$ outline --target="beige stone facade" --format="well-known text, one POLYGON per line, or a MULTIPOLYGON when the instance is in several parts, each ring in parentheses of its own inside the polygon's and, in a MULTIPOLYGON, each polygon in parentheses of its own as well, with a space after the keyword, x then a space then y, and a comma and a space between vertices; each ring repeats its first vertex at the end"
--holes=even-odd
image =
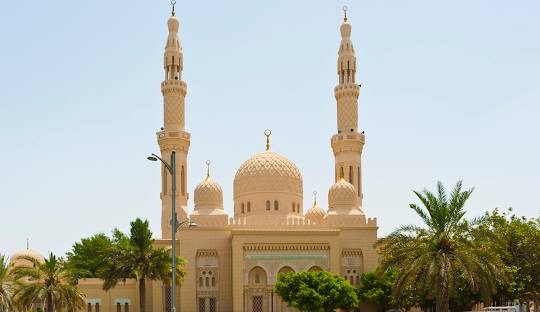
MULTIPOLYGON (((177 294, 177 310, 186 312, 247 311, 251 312, 276 311, 291 311, 272 290, 279 272, 325 270, 340 274, 356 285, 362 272, 373 270, 377 264, 377 256, 373 247, 377 237, 377 223, 375 218, 367 218, 362 202, 361 156, 365 140, 364 134, 358 132, 358 99, 361 88, 356 83, 356 56, 350 37, 351 26, 345 17, 341 27, 341 41, 337 62, 338 84, 335 89, 337 124, 337 132, 330 140, 335 160, 335 181, 329 181, 328 209, 321 208, 315 203, 304 209, 303 181, 301 173, 294 163, 281 154, 272 150, 268 141, 266 148, 240 165, 234 180, 234 216, 229 216, 224 210, 222 189, 209 173, 193 191, 193 209, 188 208, 190 197, 187 188, 188 153, 190 144, 190 134, 185 130, 187 84, 182 80, 183 54, 178 34, 180 23, 174 15, 168 21, 169 32, 164 55, 164 80, 161 85, 164 102, 164 128, 156 134, 162 159, 169 160, 172 151, 176 151, 177 187, 176 195, 171 193, 171 178, 166 168, 162 167, 162 228, 161 239, 155 239, 158 246, 170 246, 171 196, 176 196, 178 220, 190 219, 199 225, 195 228, 182 228, 178 231, 176 244, 178 255, 187 259, 186 276, 177 294)), ((79 282, 86 295, 91 311, 138 312, 138 293, 135 281, 129 281, 108 292, 101 291, 101 280, 90 279, 79 282)), ((149 311, 170 311, 170 288, 160 282, 148 282, 147 302, 149 311)))

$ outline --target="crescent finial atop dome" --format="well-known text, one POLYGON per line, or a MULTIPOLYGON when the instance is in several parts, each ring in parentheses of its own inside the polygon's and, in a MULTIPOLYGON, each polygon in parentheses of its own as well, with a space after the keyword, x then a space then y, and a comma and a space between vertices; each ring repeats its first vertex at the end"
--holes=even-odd
POLYGON ((271 130, 267 129, 264 132, 264 133, 266 137, 266 151, 269 151, 270 147, 270 137, 272 133, 271 130))

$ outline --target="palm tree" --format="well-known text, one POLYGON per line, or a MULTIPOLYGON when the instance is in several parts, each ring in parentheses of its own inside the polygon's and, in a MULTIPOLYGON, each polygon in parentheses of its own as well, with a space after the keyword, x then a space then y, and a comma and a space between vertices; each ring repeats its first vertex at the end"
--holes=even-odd
MULTIPOLYGON (((116 286, 119 281, 126 281, 126 279, 136 279, 139 284, 140 312, 145 312, 146 304, 145 300, 146 296, 146 280, 161 280, 166 283, 170 282, 172 274, 172 261, 170 252, 163 248, 153 248, 152 232, 150 231, 148 221, 143 221, 138 218, 132 222, 129 237, 121 237, 120 233, 116 232, 116 243, 109 256, 107 267, 103 275, 104 282, 103 289, 108 290, 116 286)), ((184 270, 181 268, 185 261, 177 256, 177 264, 176 271, 178 284, 184 278, 184 270)))
POLYGON ((8 258, 4 255, 0 254, 0 311, 9 311, 13 309, 12 297, 13 293, 13 277, 11 273, 11 266, 9 263, 8 258))
POLYGON ((36 258, 29 256, 23 256, 19 258, 29 261, 30 265, 22 264, 16 265, 13 269, 13 274, 17 282, 13 297, 20 310, 26 310, 31 308, 33 304, 37 302, 46 307, 46 311, 59 311, 66 308, 70 311, 74 311, 79 308, 83 308, 85 304, 85 297, 75 284, 69 282, 69 273, 65 266, 65 262, 51 253, 42 263, 36 258))
POLYGON ((381 265, 385 269, 394 268, 398 270, 398 274, 392 290, 398 295, 405 289, 412 287, 420 292, 426 292, 434 298, 437 312, 448 312, 450 296, 455 295, 459 287, 464 281, 473 291, 481 293, 486 300, 494 293, 497 278, 501 272, 503 266, 497 254, 488 247, 475 240, 471 230, 475 223, 464 220, 465 211, 464 206, 472 193, 474 188, 462 192, 462 182, 458 181, 448 199, 441 181, 437 183, 437 194, 424 190, 423 192, 413 191, 423 205, 410 204, 410 208, 414 210, 424 223, 425 227, 410 225, 402 226, 385 238, 380 239, 376 245, 383 258, 381 265))

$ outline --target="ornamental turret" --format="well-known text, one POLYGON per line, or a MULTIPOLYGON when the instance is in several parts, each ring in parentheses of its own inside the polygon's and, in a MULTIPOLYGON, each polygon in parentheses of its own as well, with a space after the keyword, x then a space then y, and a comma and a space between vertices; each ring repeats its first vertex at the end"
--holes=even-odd
POLYGON ((167 169, 162 164, 162 188, 160 196, 162 200, 162 237, 169 237, 171 233, 171 202, 172 196, 176 196, 176 211, 178 220, 182 221, 187 218, 187 203, 189 196, 187 189, 187 157, 190 144, 190 134, 185 131, 185 98, 187 91, 186 83, 182 80, 183 62, 183 54, 178 33, 180 24, 174 13, 174 8, 172 14, 168 21, 168 35, 164 53, 164 80, 161 84, 161 90, 163 97, 164 122, 161 131, 157 133, 158 143, 160 147, 161 157, 165 160, 169 161, 172 151, 176 153, 176 195, 171 193, 171 178, 167 169))
POLYGON ((338 83, 334 90, 337 106, 337 134, 332 136, 331 143, 335 159, 335 182, 338 182, 342 178, 354 186, 358 204, 362 208, 362 197, 363 199, 361 178, 362 174, 361 165, 361 156, 365 140, 364 134, 358 132, 358 99, 360 91, 360 86, 356 81, 357 64, 356 60, 355 51, 351 39, 351 25, 348 21, 346 8, 344 8, 344 19, 340 28, 341 36, 341 41, 339 49, 337 65, 338 83), (343 171, 343 175, 339 174, 343 171))

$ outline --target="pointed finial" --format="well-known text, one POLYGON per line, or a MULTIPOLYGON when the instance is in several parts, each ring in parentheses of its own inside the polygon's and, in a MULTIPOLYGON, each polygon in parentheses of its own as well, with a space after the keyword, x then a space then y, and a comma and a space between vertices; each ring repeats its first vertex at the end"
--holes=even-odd
POLYGON ((176 0, 171 0, 172 10, 172 16, 175 16, 175 10, 176 0))
POLYGON ((29 250, 29 240, 27 237, 26 242, 26 249, 29 250))
POLYGON ((270 148, 270 137, 272 133, 271 130, 267 129, 264 132, 264 133, 266 137, 266 150, 267 152, 270 148))
POLYGON ((343 5, 343 9, 342 7, 344 14, 344 22, 347 22, 348 19, 347 16, 348 7, 345 5, 344 7, 343 5))
POLYGON ((313 206, 316 206, 317 202, 317 193, 318 195, 317 191, 314 191, 313 193, 314 197, 314 201, 313 206))
POLYGON ((208 160, 205 162, 207 166, 207 179, 210 178, 210 166, 211 162, 212 161, 208 160))

